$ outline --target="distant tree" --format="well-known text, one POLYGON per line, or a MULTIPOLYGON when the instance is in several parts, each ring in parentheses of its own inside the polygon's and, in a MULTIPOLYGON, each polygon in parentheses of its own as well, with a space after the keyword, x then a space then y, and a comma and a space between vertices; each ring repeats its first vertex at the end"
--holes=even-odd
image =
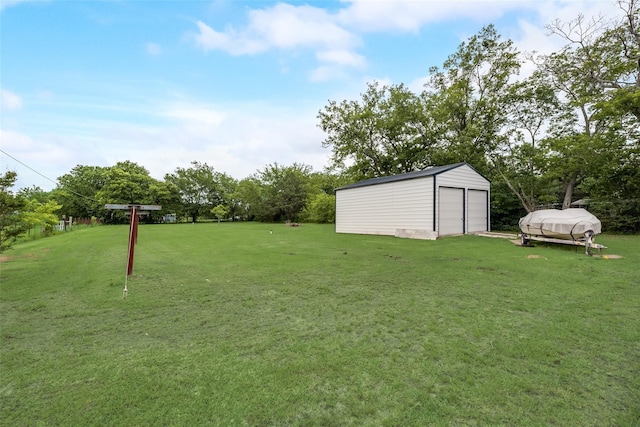
POLYGON ((238 184, 237 180, 225 173, 218 173, 216 176, 216 183, 221 204, 228 210, 227 215, 230 215, 233 221, 240 214, 241 210, 240 201, 237 195, 236 191, 238 184))
POLYGON ((321 192, 309 197, 307 206, 305 208, 303 213, 306 221, 317 223, 334 223, 336 214, 335 201, 335 195, 331 195, 323 192, 321 192))
POLYGON ((252 220, 260 216, 262 212, 264 202, 263 197, 263 188, 258 177, 254 175, 239 181, 235 191, 231 196, 237 206, 236 211, 237 215, 246 220, 252 220))
POLYGON ((106 176, 105 183, 96 194, 97 198, 106 203, 150 203, 150 188, 154 183, 155 180, 150 176, 147 169, 130 161, 116 163, 114 166, 106 168, 106 176))
POLYGON ((181 197, 185 213, 191 218, 192 222, 196 222, 199 216, 208 215, 213 207, 224 202, 223 197, 223 189, 220 184, 220 176, 222 175, 215 171, 213 167, 193 160, 191 168, 176 168, 175 173, 165 175, 165 181, 176 187, 181 197))
POLYGON ((149 203, 162 206, 162 210, 158 212, 158 216, 166 213, 174 213, 181 216, 184 214, 184 211, 179 191, 172 183, 163 181, 154 180, 149 187, 149 203))
POLYGON ((3 252, 11 247, 18 237, 26 232, 28 226, 24 221, 24 210, 26 203, 23 197, 15 194, 10 190, 14 185, 17 179, 17 173, 12 171, 8 171, 0 176, 0 252, 3 252))
POLYGON ((27 200, 34 200, 40 203, 45 203, 50 200, 51 196, 51 192, 47 192, 40 187, 35 185, 31 187, 21 188, 18 193, 27 200))
POLYGON ((103 217, 105 212, 103 203, 96 198, 97 193, 101 190, 106 183, 108 178, 107 174, 108 168, 92 166, 87 166, 77 165, 68 173, 58 178, 58 186, 51 192, 51 198, 55 200, 62 205, 61 213, 69 216, 81 218, 98 217, 103 217))
POLYGON ((61 205, 52 200, 48 201, 44 203, 40 203, 37 199, 27 199, 24 210, 23 219, 25 226, 29 231, 36 227, 42 228, 46 234, 51 234, 59 221, 59 217, 58 213, 61 207, 61 205))
POLYGON ((228 207, 221 204, 217 204, 212 210, 211 208, 211 213, 217 218, 218 222, 219 224, 221 220, 222 219, 227 217, 229 213, 229 209, 228 207))
POLYGON ((267 166, 257 174, 260 188, 257 214, 258 219, 265 221, 292 221, 296 220, 306 205, 308 193, 308 181, 312 168, 307 165, 295 163, 290 166, 283 166, 276 163, 267 166))

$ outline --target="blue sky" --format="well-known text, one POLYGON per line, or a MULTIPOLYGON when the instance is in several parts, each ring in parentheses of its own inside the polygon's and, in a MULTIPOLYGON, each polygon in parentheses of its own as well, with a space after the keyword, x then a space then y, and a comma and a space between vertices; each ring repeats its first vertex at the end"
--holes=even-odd
POLYGON ((467 38, 492 22, 504 38, 511 38, 522 51, 551 52, 560 46, 560 40, 545 36, 544 25, 555 19, 571 20, 581 13, 587 16, 616 13, 614 0, 560 1, 399 1, 377 0, 332 1, 128 1, 56 1, 0 0, 0 149, 0 172, 15 170, 20 175, 15 189, 36 185, 46 190, 56 187, 52 181, 77 165, 108 166, 127 159, 146 167, 157 180, 197 159, 240 180, 275 162, 284 165, 303 162, 320 171, 327 165, 330 151, 321 145, 325 136, 318 127, 317 113, 330 101, 357 100, 368 82, 402 83, 419 92, 431 66, 439 66, 467 38))

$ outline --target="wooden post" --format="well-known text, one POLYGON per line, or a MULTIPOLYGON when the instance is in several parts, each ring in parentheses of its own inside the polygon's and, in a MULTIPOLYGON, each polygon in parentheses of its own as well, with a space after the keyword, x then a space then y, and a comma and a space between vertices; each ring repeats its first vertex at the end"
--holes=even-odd
POLYGON ((140 210, 161 210, 163 207, 156 205, 146 205, 130 204, 126 205, 116 204, 107 204, 104 209, 129 209, 130 213, 130 223, 128 251, 127 264, 124 289, 123 292, 123 298, 127 298, 128 288, 128 277, 132 274, 134 261, 135 245, 137 242, 140 210))
POLYGON ((134 253, 135 243, 137 243, 137 236, 138 216, 136 207, 132 205, 130 212, 130 227, 129 240, 128 251, 127 272, 127 276, 132 275, 134 257, 134 253))

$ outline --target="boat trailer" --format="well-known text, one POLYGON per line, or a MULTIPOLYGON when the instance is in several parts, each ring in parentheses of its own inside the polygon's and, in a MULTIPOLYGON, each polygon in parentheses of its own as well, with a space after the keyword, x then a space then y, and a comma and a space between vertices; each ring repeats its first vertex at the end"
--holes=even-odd
POLYGON ((597 249, 599 251, 599 255, 602 255, 602 250, 608 248, 605 246, 594 242, 596 235, 592 234, 585 235, 585 237, 580 239, 574 239, 570 240, 536 235, 530 235, 525 233, 521 233, 520 238, 522 246, 529 246, 531 241, 536 241, 569 245, 576 246, 585 246, 585 255, 592 256, 593 254, 593 249, 597 249))
POLYGON ((584 246, 586 255, 593 255, 592 250, 597 249, 601 252, 607 247, 595 243, 595 236, 601 232, 601 223, 599 219, 584 209, 578 208, 572 208, 563 210, 549 209, 530 212, 519 221, 521 245, 526 246, 531 241, 537 241, 578 246, 584 246))

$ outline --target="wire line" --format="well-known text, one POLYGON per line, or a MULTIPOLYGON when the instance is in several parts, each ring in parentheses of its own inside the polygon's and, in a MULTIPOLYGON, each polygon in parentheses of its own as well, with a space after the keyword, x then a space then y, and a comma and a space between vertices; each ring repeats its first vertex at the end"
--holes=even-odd
POLYGON ((6 152, 4 150, 0 149, 0 153, 1 152, 12 159, 31 170, 32 171, 44 178, 54 183, 54 184, 58 184, 57 182, 51 179, 34 169, 24 163, 6 152))
POLYGON ((74 191, 64 187, 60 185, 60 183, 53 180, 34 169, 23 162, 14 157, 5 151, 0 148, 0 152, 14 160, 20 164, 24 166, 35 173, 48 180, 67 191, 71 193, 80 197, 85 198, 94 202, 100 202, 92 198, 78 193, 74 191))

